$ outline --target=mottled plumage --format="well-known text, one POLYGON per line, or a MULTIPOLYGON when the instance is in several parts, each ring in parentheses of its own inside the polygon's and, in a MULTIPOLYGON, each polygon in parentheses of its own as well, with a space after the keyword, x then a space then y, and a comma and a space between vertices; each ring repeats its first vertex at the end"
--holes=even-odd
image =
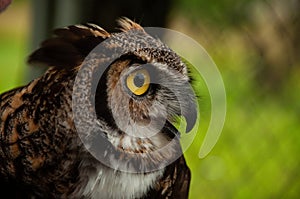
MULTIPOLYGON (((43 42, 40 48, 35 51, 29 58, 30 63, 38 63, 50 66, 46 73, 39 78, 22 87, 0 94, 0 194, 10 194, 10 198, 187 198, 188 194, 190 178, 190 172, 181 153, 179 141, 179 134, 171 123, 176 115, 193 116, 189 118, 195 118, 194 99, 187 90, 189 80, 186 67, 175 53, 158 40, 148 35, 141 26, 127 19, 120 19, 120 33, 109 33, 94 24, 76 25, 54 30, 55 36, 43 42), (128 88, 123 85, 127 77, 144 64, 144 69, 149 71, 151 77, 157 78, 157 85, 151 84, 147 91, 142 95, 129 94, 128 88), (116 165, 121 171, 109 167, 95 158, 81 141, 86 137, 90 139, 99 136, 110 144, 104 146, 94 141, 91 145, 97 146, 99 155, 105 158, 109 152, 109 160, 112 165, 116 165), (104 41, 106 49, 127 50, 120 56, 105 70, 99 66, 112 58, 93 49, 104 41), (167 121, 157 134, 147 138, 152 129, 133 126, 135 123, 144 124, 152 120, 158 122, 163 115, 163 106, 167 107, 165 111, 167 121), (74 101, 82 105, 91 103, 95 98, 95 112, 97 117, 93 119, 89 112, 83 113, 74 108, 74 101), (94 95, 84 88, 90 84, 84 78, 91 78, 102 70, 103 74, 97 83, 94 95), (84 66, 88 72, 81 77, 80 87, 76 87, 76 77, 84 66), (183 98, 185 102, 182 106, 183 112, 180 112, 179 101, 173 92, 178 92, 183 98), (87 129, 94 125, 101 130, 92 133, 87 129), (88 134, 80 138, 77 131, 81 131, 80 127, 88 134), (174 162, 169 165, 163 163, 174 158, 174 162), (128 110, 124 111, 124 106, 129 106, 128 110), (142 172, 132 172, 136 171, 142 167, 142 172), (131 172, 124 172, 130 167, 131 172), (167 145, 163 150, 159 149, 167 145), (88 55, 89 59, 84 62, 88 55), (167 85, 163 87, 158 84, 167 85)), ((195 121, 188 121, 189 131, 195 121)))

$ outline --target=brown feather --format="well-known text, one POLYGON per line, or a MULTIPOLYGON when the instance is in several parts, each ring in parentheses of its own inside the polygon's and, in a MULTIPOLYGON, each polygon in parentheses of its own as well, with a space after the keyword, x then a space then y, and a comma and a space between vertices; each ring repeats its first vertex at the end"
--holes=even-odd
POLYGON ((85 25, 74 25, 54 30, 54 37, 47 40, 42 43, 40 48, 38 49, 29 56, 28 62, 31 64, 40 64, 48 66, 54 66, 58 68, 62 68, 71 69, 81 64, 90 51, 107 38, 111 35, 103 29, 93 24, 87 24, 85 25))
POLYGON ((191 177, 191 174, 189 169, 185 161, 184 156, 181 156, 180 158, 173 163, 166 167, 166 171, 161 179, 156 183, 156 187, 155 187, 151 190, 149 192, 144 198, 145 199, 153 199, 151 198, 160 199, 164 199, 168 198, 177 199, 187 199, 189 194, 189 189, 191 177))

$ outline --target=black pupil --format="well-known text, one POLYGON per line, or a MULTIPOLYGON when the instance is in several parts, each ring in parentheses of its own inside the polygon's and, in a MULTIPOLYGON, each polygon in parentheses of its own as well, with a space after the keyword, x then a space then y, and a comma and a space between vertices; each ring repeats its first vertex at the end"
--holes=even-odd
POLYGON ((144 75, 140 73, 137 73, 135 77, 134 78, 134 82, 135 86, 140 87, 142 87, 144 85, 145 79, 144 75))

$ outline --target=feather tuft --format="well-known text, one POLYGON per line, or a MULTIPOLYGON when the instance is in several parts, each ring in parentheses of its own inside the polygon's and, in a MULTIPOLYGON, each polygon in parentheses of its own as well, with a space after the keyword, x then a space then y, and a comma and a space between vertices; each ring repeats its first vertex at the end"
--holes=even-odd
POLYGON ((119 25, 119 29, 124 32, 134 29, 136 30, 140 30, 144 31, 144 29, 137 23, 136 23, 133 21, 125 17, 122 17, 117 20, 117 21, 119 25))
POLYGON ((42 43, 40 48, 33 52, 29 57, 28 62, 31 64, 37 64, 49 66, 53 66, 57 68, 72 69, 80 65, 83 61, 86 56, 99 44, 107 38, 110 37, 110 34, 102 28, 94 24, 87 23, 83 25, 74 25, 54 30, 54 35, 51 39, 46 40, 42 43))

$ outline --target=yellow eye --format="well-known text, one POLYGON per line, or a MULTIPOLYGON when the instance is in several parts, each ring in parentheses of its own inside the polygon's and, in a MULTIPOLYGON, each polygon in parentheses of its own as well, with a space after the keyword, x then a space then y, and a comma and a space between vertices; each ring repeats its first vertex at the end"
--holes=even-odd
POLYGON ((135 71, 127 76, 126 83, 126 84, 128 88, 133 94, 138 95, 142 95, 147 92, 148 89, 150 84, 150 76, 147 70, 143 69, 141 69, 136 71, 135 71))

